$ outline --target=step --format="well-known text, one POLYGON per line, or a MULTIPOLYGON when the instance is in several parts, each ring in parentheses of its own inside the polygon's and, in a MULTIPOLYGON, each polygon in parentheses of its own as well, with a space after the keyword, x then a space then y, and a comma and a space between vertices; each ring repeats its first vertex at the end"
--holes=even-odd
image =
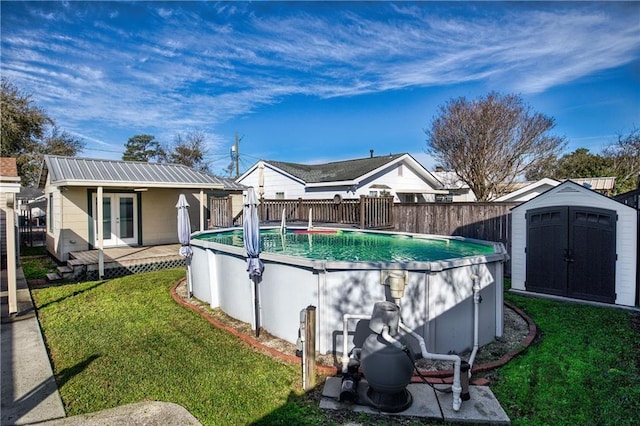
POLYGON ((67 261, 67 265, 73 267, 78 266, 82 266, 84 263, 80 260, 73 258, 72 260, 71 258, 67 261))
POLYGON ((68 266, 59 266, 57 267, 57 271, 58 275, 64 276, 64 274, 70 274, 74 272, 74 268, 70 266, 66 265, 68 266))
POLYGON ((52 283, 58 283, 63 281, 63 279, 59 274, 55 273, 48 273, 47 275, 46 273, 46 278, 47 282, 52 283))

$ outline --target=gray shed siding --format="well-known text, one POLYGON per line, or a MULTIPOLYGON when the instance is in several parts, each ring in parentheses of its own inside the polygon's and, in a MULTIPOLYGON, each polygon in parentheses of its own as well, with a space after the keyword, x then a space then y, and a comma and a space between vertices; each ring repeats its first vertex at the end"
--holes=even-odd
POLYGON ((526 269, 526 259, 527 227, 525 215, 528 210, 539 208, 555 206, 588 206, 616 211, 618 215, 616 238, 617 245, 616 250, 617 254, 615 287, 616 297, 615 303, 619 305, 634 306, 637 288, 636 280, 637 260, 638 211, 620 203, 572 182, 565 182, 560 185, 517 207, 512 210, 512 289, 525 291, 526 269))

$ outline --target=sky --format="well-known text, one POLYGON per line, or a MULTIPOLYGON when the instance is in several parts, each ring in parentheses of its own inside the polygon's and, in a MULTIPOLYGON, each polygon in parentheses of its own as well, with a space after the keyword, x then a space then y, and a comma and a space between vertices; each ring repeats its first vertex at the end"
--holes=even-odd
POLYGON ((59 128, 86 142, 81 158, 121 159, 128 138, 147 133, 169 146, 179 133, 200 132, 206 136, 206 158, 213 173, 226 176, 232 148, 238 135, 240 174, 260 159, 311 164, 368 157, 372 148, 375 155, 408 152, 431 171, 436 164, 426 152, 426 131, 447 101, 463 97, 472 101, 494 91, 503 94, 518 94, 532 110, 554 118, 556 125, 549 133, 567 138, 566 153, 582 147, 596 153, 640 125, 640 2, 197 2, 1 1, 1 73, 55 119, 59 128))

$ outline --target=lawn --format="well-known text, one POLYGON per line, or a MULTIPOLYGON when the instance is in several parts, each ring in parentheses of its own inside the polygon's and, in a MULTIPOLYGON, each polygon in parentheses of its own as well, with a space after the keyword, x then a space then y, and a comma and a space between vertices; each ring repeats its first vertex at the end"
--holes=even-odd
MULTIPOLYGON (((341 424, 349 420, 368 424, 393 424, 393 418, 371 418, 361 414, 322 412, 314 398, 317 392, 306 395, 300 389, 300 366, 282 363, 256 351, 236 338, 215 328, 197 314, 176 304, 170 296, 170 287, 185 274, 183 270, 169 270, 104 281, 98 281, 36 289, 33 294, 67 415, 81 414, 143 400, 171 401, 184 406, 205 425, 282 424, 341 424)), ((515 425, 562 424, 640 425, 640 358, 640 331, 632 326, 632 319, 640 326, 638 314, 610 308, 600 308, 506 295, 507 299, 530 314, 541 330, 541 337, 527 351, 496 372, 491 387, 515 425)))

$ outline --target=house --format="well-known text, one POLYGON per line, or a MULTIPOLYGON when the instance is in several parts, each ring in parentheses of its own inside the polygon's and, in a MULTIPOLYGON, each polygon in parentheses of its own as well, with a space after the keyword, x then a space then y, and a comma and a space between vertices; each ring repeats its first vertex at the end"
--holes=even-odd
MULTIPOLYGON (((512 191, 492 201, 499 202, 525 202, 535 197, 560 184, 561 181, 549 178, 544 178, 534 182, 520 182, 512 184, 510 188, 512 191)), ((610 195, 615 187, 615 177, 594 177, 592 178, 571 178, 569 180, 606 195, 610 195)))
POLYGON ((39 182, 47 200, 46 235, 46 246, 49 252, 61 261, 66 261, 70 252, 110 247, 158 245, 178 242, 176 204, 180 194, 185 194, 190 207, 192 230, 205 230, 209 201, 213 197, 231 194, 236 200, 235 204, 241 209, 243 186, 232 181, 207 174, 182 165, 81 158, 46 155, 39 182))
POLYGON ((512 290, 529 292, 629 306, 637 305, 639 291, 636 270, 638 266, 638 210, 601 194, 571 180, 567 180, 536 197, 512 209, 512 290))
POLYGON ((10 314, 17 313, 17 259, 16 255, 17 251, 16 242, 16 195, 20 190, 20 179, 18 175, 16 162, 15 158, 2 157, 0 160, 0 235, 1 247, 0 249, 2 268, 7 270, 7 291, 9 311, 10 314))
POLYGON ((447 196, 451 193, 437 178, 407 153, 376 156, 371 157, 313 165, 274 161, 260 160, 236 180, 240 184, 256 187, 260 198, 273 199, 356 199, 362 196, 393 196, 396 203, 435 202, 437 196, 447 196))
POLYGON ((436 201, 449 202, 474 202, 478 200, 475 195, 467 183, 462 180, 455 171, 446 171, 441 167, 437 166, 435 170, 432 174, 440 181, 449 192, 446 196, 436 195, 436 201))

